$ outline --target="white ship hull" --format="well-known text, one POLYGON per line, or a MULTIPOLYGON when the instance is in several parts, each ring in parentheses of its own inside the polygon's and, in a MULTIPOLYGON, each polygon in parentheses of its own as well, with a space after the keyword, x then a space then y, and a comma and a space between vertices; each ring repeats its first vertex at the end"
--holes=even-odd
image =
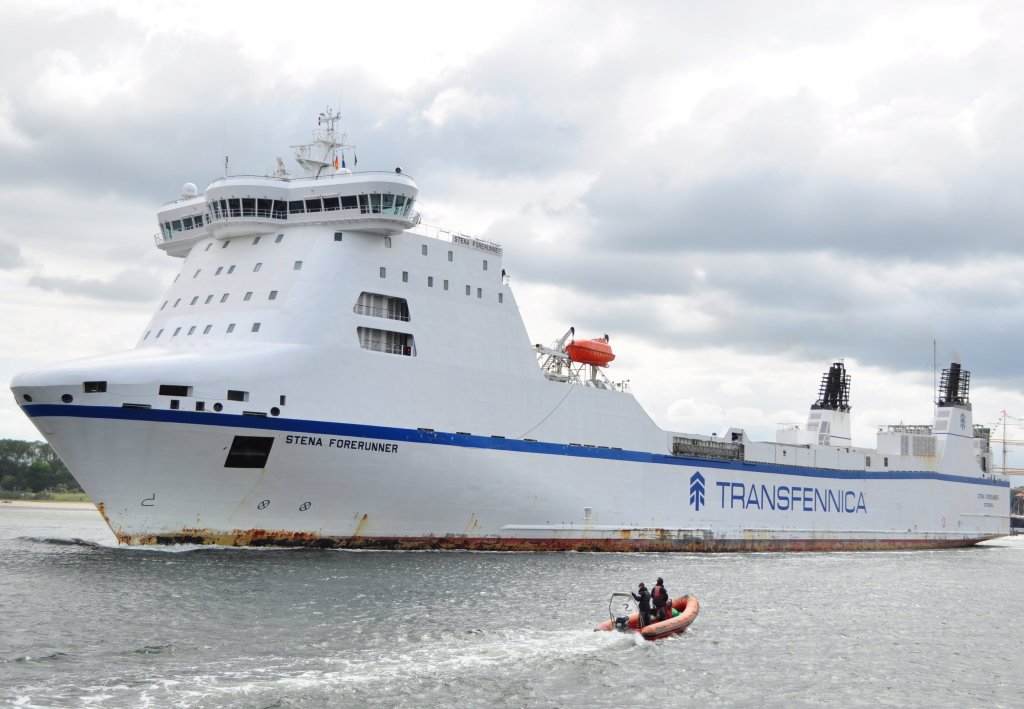
POLYGON ((255 430, 249 417, 110 409, 95 419, 84 409, 72 417, 49 415, 41 406, 36 421, 101 509, 117 539, 127 543, 275 544, 364 548, 531 550, 683 550, 688 551, 869 549, 964 546, 1007 533, 1005 517, 996 512, 1009 505, 1007 488, 992 481, 913 470, 867 477, 844 471, 709 460, 399 429, 261 418, 255 430), (271 435, 275 439, 265 468, 225 469, 224 459, 235 435, 271 435), (702 477, 703 501, 697 510, 695 473, 702 477))

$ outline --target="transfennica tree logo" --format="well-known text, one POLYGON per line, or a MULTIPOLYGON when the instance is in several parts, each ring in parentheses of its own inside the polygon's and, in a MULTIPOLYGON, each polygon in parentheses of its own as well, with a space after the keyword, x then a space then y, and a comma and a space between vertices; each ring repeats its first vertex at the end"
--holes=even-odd
POLYGON ((690 503, 698 512, 701 506, 705 504, 705 480, 698 470, 690 478, 690 503))

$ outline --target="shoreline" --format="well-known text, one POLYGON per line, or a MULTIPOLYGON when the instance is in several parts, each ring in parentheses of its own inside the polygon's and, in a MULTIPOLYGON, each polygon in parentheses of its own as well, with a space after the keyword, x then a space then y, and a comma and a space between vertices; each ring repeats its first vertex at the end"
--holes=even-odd
POLYGON ((75 510, 88 510, 95 511, 96 507, 94 503, 90 502, 68 501, 28 500, 4 500, 0 502, 0 510, 6 509, 52 509, 75 510))

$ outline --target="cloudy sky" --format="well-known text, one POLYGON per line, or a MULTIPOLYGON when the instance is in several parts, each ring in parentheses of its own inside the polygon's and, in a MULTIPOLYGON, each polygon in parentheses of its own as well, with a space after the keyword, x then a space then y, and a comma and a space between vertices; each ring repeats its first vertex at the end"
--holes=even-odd
MULTIPOLYGON (((662 427, 709 434, 736 424, 769 439, 780 422, 802 422, 829 360, 844 357, 853 377, 855 443, 871 446, 877 425, 931 421, 933 341, 941 364, 955 359, 971 370, 976 422, 995 423, 1002 411, 1024 418, 1024 247, 1024 139, 1024 5, 1000 2, 821 2, 299 3, 269 11, 247 2, 5 2, 0 39, 0 256, 0 372, 4 379, 43 362, 131 347, 181 263, 154 248, 155 211, 189 180, 202 187, 221 174, 226 153, 234 173, 265 173, 291 144, 307 139, 313 118, 327 105, 338 106, 364 169, 401 167, 419 183, 425 222, 499 241, 532 342, 550 342, 572 324, 581 335, 610 333, 618 358, 608 374, 625 380, 662 427)), ((0 437, 39 438, 9 397, 0 406, 0 437)))

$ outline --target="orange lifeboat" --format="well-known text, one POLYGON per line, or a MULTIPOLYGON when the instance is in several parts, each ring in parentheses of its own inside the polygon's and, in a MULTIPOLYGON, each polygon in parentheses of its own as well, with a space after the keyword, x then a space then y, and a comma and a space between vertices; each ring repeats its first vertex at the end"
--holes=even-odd
POLYGON ((569 343, 565 349, 570 358, 575 362, 596 366, 605 367, 615 358, 606 337, 597 339, 574 341, 569 343))

